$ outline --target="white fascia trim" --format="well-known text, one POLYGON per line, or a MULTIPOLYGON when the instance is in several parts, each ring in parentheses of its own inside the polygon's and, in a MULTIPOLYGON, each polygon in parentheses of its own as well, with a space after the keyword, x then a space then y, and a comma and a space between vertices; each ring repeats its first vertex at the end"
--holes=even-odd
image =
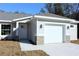
POLYGON ((7 20, 0 20, 0 22, 11 22, 13 21, 7 20))
POLYGON ((19 21, 25 19, 32 18, 34 16, 28 16, 26 17, 14 19, 12 20, 15 21, 19 21))
POLYGON ((26 23, 30 21, 31 20, 24 20, 20 21, 17 22, 21 23, 26 23))
POLYGON ((72 23, 79 23, 79 21, 75 21, 72 23))
POLYGON ((78 22, 73 19, 67 19, 54 17, 43 16, 35 15, 34 17, 38 18, 42 18, 51 19, 55 19, 63 21, 75 22, 77 23, 78 22))

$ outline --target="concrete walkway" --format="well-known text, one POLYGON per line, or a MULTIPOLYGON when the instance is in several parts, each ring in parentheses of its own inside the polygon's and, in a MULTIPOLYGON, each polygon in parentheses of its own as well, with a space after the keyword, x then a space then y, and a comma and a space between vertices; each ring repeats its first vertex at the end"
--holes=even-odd
POLYGON ((53 56, 79 56, 79 45, 70 43, 62 43, 50 44, 38 45, 34 45, 27 43, 29 44, 25 43, 20 43, 21 49, 23 51, 37 50, 42 50, 48 54, 48 55, 53 56))

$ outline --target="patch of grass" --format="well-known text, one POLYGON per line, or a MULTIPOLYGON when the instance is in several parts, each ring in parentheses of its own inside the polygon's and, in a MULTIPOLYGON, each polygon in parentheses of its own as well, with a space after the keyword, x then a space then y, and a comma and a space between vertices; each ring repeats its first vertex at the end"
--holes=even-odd
POLYGON ((0 56, 12 56, 16 54, 17 56, 16 52, 20 52, 21 51, 20 47, 19 42, 11 41, 0 41, 0 56))
POLYGON ((12 41, 0 41, 0 56, 47 56, 49 55, 44 52, 45 51, 39 50, 27 51, 21 51, 21 49, 19 43, 20 42, 12 41))
POLYGON ((79 44, 79 40, 72 40, 71 43, 78 44, 79 44))
POLYGON ((45 51, 39 50, 34 50, 32 51, 24 51, 20 54, 23 56, 47 56, 49 55, 44 52, 45 51))
POLYGON ((0 46, 7 46, 5 47, 9 46, 7 47, 13 47, 20 48, 19 42, 13 41, 0 41, 0 46))

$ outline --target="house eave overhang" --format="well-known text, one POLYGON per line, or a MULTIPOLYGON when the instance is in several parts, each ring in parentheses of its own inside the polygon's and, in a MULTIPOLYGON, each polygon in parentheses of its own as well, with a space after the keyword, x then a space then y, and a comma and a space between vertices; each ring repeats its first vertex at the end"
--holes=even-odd
POLYGON ((34 16, 29 16, 27 17, 26 17, 14 19, 11 21, 21 21, 32 18, 34 16))
MULTIPOLYGON (((10 21, 11 20, 0 20, 0 22, 17 22, 17 21, 21 22, 25 22, 25 20, 29 20, 30 20, 30 19, 35 17, 36 18, 41 18, 45 20, 48 19, 60 21, 63 21, 71 23, 79 23, 79 21, 77 21, 73 19, 63 18, 55 17, 43 16, 35 15, 33 16, 29 16, 21 18, 14 19, 10 21)), ((27 22, 28 21, 26 21, 26 22, 27 22)))
POLYGON ((72 23, 79 23, 79 21, 77 21, 73 19, 63 18, 55 17, 43 16, 36 15, 33 17, 37 18, 41 18, 47 20, 45 19, 49 19, 54 20, 67 22, 72 23))
POLYGON ((30 21, 31 20, 24 20, 20 21, 17 22, 21 23, 26 23, 30 21))
POLYGON ((0 20, 0 22, 11 22, 13 21, 7 20, 0 20))
POLYGON ((11 20, 0 20, 0 22, 15 22, 20 21, 25 22, 23 21, 28 20, 32 18, 34 16, 29 16, 27 17, 19 18, 11 20))

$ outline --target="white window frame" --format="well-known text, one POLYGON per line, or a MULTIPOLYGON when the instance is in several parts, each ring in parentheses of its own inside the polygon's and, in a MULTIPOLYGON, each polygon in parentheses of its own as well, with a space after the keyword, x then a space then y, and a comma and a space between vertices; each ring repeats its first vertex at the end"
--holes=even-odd
POLYGON ((10 35, 11 33, 11 25, 9 24, 1 24, 1 35, 10 35), (7 26, 5 25, 10 25, 10 29, 2 29, 2 26, 7 26), (6 34, 2 34, 2 31, 10 31, 10 33, 6 34))

